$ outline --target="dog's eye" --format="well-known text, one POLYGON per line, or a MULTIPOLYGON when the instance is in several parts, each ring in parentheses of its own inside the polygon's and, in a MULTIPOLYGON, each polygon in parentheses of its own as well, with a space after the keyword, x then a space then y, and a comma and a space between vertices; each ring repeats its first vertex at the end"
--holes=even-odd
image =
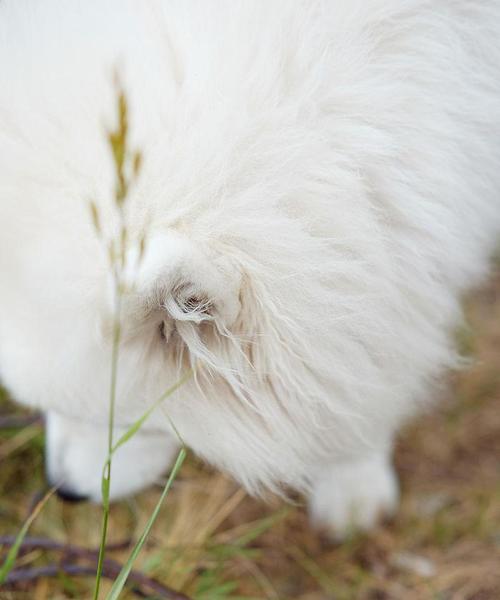
POLYGON ((212 302, 206 297, 195 295, 187 295, 183 297, 169 297, 166 301, 164 307, 166 310, 163 320, 158 324, 158 332, 161 340, 166 342, 170 341, 172 335, 178 328, 180 323, 189 323, 197 325, 214 320, 214 307, 212 302))
POLYGON ((204 314, 210 314, 211 303, 206 299, 201 299, 196 296, 191 296, 182 302, 180 307, 183 313, 190 313, 194 311, 197 311, 204 314))

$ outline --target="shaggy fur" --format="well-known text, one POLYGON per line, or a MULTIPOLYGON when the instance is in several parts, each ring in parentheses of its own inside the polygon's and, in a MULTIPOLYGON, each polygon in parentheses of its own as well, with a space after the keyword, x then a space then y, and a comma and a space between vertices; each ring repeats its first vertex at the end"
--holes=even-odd
MULTIPOLYGON (((460 293, 484 276, 500 230, 500 11, 498 0, 122 0, 2 0, 0 12, 0 373, 16 399, 49 412, 48 443, 50 477, 77 492, 98 499, 107 420, 111 307, 106 260, 87 213, 89 198, 97 202, 107 234, 117 228, 112 209, 113 168, 102 125, 114 120, 113 68, 120 68, 129 100, 132 145, 145 153, 142 174, 128 201, 128 227, 133 246, 147 225, 148 244, 133 293, 125 298, 123 342, 120 355, 117 427, 126 427, 190 365, 198 363, 197 376, 166 401, 164 408, 189 446, 201 457, 232 474, 253 493, 290 486, 311 493, 313 517, 343 532, 355 506, 359 526, 370 527, 380 509, 393 509, 398 492, 388 459, 394 431, 428 402, 440 373, 458 363, 451 335, 460 318, 460 293)), ((118 457, 112 493, 121 496, 155 479, 176 452, 169 420, 159 412, 140 432, 135 451, 118 457)))

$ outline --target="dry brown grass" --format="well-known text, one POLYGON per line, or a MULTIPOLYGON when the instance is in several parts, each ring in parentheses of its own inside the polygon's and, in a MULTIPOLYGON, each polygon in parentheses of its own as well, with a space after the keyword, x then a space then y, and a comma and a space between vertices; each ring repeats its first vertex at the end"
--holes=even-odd
MULTIPOLYGON (((493 600, 500 597, 500 271, 489 285, 472 297, 468 305, 470 331, 460 333, 460 344, 474 360, 469 369, 453 377, 439 411, 425 417, 401 434, 395 458, 402 483, 403 503, 395 522, 380 526, 372 535, 356 538, 340 546, 331 546, 309 528, 303 506, 285 506, 278 501, 267 506, 246 496, 235 484, 191 459, 182 471, 136 567, 197 599, 256 598, 314 600, 493 600)), ((0 533, 16 533, 43 478, 41 426, 34 424, 23 430, 0 432, 0 533)), ((51 498, 31 532, 59 540, 95 547, 99 546, 100 510, 92 506, 67 506, 51 498)), ((149 490, 135 499, 112 507, 110 542, 136 535, 142 528, 158 496, 158 490, 149 490)), ((58 600, 64 598, 90 598, 93 580, 60 578, 14 591, 0 590, 0 599, 58 600)), ((34 550, 22 556, 17 566, 43 564, 57 559, 53 555, 34 550)), ((126 551, 112 556, 123 560, 126 551)))

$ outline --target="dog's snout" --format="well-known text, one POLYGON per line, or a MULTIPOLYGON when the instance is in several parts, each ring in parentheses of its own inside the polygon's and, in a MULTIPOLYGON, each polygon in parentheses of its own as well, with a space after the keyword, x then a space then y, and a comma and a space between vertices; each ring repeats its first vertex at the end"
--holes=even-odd
POLYGON ((69 503, 77 503, 88 500, 88 496, 82 495, 63 487, 57 489, 57 496, 62 500, 69 503))

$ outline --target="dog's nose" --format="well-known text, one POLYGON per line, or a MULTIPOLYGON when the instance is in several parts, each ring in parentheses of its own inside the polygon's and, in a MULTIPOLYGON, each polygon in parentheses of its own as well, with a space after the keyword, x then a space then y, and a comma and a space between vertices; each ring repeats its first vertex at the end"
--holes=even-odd
POLYGON ((88 500, 88 497, 64 488, 58 488, 56 493, 59 498, 64 501, 70 503, 77 503, 88 500))

